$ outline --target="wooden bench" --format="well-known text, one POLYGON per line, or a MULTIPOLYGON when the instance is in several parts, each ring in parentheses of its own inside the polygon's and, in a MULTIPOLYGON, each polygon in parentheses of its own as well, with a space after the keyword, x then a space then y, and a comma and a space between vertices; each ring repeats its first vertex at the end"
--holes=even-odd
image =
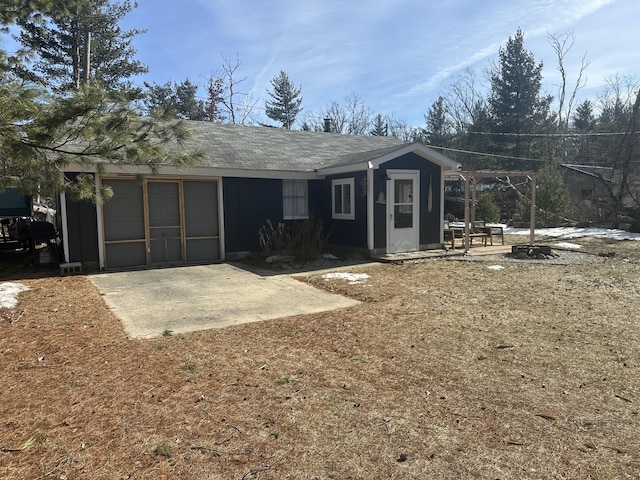
MULTIPOLYGON (((444 231, 444 243, 451 242, 451 249, 455 251, 456 245, 456 239, 459 239, 462 245, 464 246, 464 228, 445 228, 444 231)), ((469 235, 469 245, 472 245, 474 239, 480 239, 480 240, 484 246, 487 246, 487 239, 491 239, 491 235, 490 232, 482 231, 484 232, 473 231, 473 229, 469 235)))
POLYGON ((473 221, 472 231, 477 232, 482 232, 488 235, 488 238, 490 242, 490 245, 493 245, 493 236, 500 236, 502 244, 503 245, 505 244, 504 240, 504 236, 503 227, 499 225, 488 225, 483 221, 473 221))

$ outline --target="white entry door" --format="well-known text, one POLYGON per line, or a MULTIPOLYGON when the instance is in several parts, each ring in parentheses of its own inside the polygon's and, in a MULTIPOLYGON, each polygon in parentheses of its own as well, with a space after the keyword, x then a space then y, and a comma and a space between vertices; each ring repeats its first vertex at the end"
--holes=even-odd
POLYGON ((388 191, 387 212, 388 216, 387 235, 387 253, 395 253, 417 251, 419 246, 419 172, 409 171, 388 171, 388 191))

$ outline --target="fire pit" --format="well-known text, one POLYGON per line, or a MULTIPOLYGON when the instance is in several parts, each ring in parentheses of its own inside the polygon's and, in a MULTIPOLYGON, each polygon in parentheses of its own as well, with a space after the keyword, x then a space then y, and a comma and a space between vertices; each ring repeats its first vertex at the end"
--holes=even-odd
POLYGON ((511 253, 515 258, 520 259, 545 259, 554 258, 558 256, 557 254, 553 253, 550 246, 540 245, 513 245, 511 253))

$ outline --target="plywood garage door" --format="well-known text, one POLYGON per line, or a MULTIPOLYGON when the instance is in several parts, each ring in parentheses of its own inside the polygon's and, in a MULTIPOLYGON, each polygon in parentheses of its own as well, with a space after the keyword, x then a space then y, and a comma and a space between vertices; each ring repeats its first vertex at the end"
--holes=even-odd
POLYGON ((114 196, 103 207, 106 268, 117 268, 213 262, 220 259, 220 233, 218 205, 218 185, 217 181, 157 180, 146 179, 142 184, 132 179, 103 179, 103 185, 113 188, 114 196))

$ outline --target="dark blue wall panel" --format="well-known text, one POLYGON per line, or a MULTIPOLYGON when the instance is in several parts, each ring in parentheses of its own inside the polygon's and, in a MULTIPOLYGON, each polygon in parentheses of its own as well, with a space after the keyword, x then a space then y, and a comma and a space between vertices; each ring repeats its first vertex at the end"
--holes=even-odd
POLYGON ((226 252, 256 252, 261 250, 258 238, 258 232, 261 226, 265 225, 269 219, 275 227, 283 219, 282 181, 277 179, 223 178, 223 184, 225 235, 225 246, 226 252))
POLYGON ((329 176, 324 181, 324 189, 325 193, 323 199, 325 204, 323 210, 323 216, 327 232, 331 231, 331 235, 328 240, 330 244, 361 248, 367 248, 367 207, 366 184, 366 172, 362 171, 345 174, 329 176), (354 196, 355 220, 332 219, 332 190, 331 181, 335 179, 347 179, 354 178, 354 196))
MULTIPOLYGON (((68 237, 69 257, 69 262, 97 263, 99 259, 98 250, 97 219, 96 205, 89 201, 74 201, 66 198, 67 230, 68 237)), ((72 181, 78 174, 76 173, 66 173, 67 177, 72 181)))

